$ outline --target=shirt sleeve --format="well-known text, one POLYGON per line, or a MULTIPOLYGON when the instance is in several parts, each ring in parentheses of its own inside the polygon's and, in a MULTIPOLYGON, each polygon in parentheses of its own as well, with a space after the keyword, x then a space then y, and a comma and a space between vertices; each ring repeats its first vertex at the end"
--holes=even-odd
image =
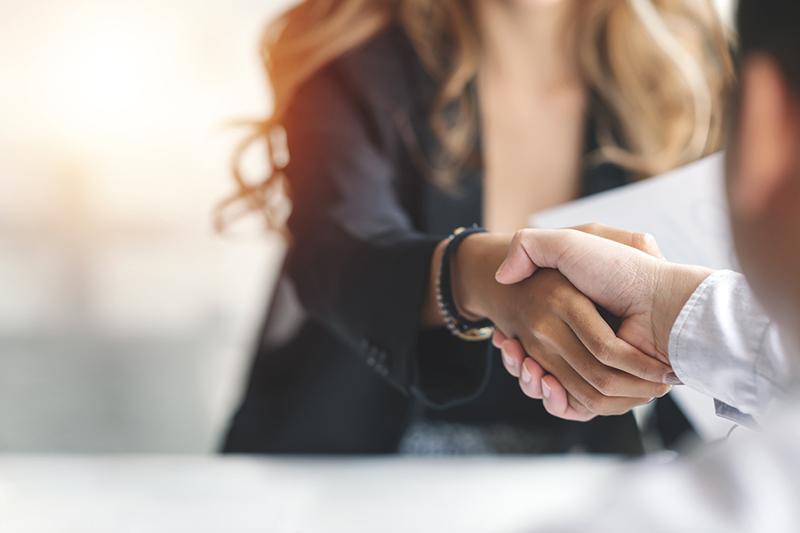
POLYGON ((790 362, 783 347, 776 327, 758 303, 742 275, 731 271, 719 271, 706 278, 686 303, 672 329, 669 344, 670 363, 678 376, 687 386, 717 399, 717 412, 730 412, 720 406, 721 402, 745 414, 758 417, 767 411, 773 403, 787 392, 785 378, 790 374, 790 362))
POLYGON ((427 337, 421 333, 421 311, 428 287, 432 252, 443 237, 419 231, 410 206, 423 204, 410 176, 400 175, 395 159, 398 148, 391 118, 371 107, 367 97, 362 97, 347 76, 331 64, 302 85, 291 102, 284 122, 290 158, 286 173, 293 208, 288 224, 292 239, 285 266, 307 314, 339 336, 364 362, 401 391, 413 394, 433 405, 445 405, 473 397, 482 385, 489 366, 486 353, 466 358, 461 350, 449 350, 431 354, 419 346, 427 337), (438 359, 434 366, 417 360, 419 354, 438 359))

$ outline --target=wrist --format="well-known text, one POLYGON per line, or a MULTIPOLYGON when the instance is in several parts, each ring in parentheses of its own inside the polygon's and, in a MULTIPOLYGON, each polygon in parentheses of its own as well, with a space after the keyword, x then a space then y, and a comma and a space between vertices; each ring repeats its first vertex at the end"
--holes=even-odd
POLYGON ((499 286, 494 277, 495 272, 504 259, 512 238, 510 235, 484 233, 470 236, 463 241, 453 258, 451 275, 455 301, 461 313, 472 321, 492 317, 493 294, 499 286))
POLYGON ((656 350, 669 362, 669 341, 674 324, 687 302, 700 285, 713 271, 707 268, 663 262, 660 269, 659 278, 653 298, 652 313, 653 336, 656 350))

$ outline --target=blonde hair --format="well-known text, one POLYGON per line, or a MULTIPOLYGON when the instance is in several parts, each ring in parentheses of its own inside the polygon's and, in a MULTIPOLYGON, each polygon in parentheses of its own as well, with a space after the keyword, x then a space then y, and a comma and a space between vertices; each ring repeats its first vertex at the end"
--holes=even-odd
MULTIPOLYGON (((592 160, 617 163, 639 177, 657 174, 692 161, 720 149, 723 140, 725 103, 733 80, 733 68, 726 34, 711 0, 577 0, 569 34, 584 83, 600 102, 596 120, 599 148, 592 160)), ((433 181, 448 190, 457 186, 457 176, 476 148, 478 104, 467 89, 479 70, 480 38, 469 0, 305 0, 269 25, 262 41, 262 59, 273 90, 274 110, 270 116, 254 125, 253 131, 234 152, 232 173, 238 190, 220 206, 218 225, 225 225, 224 209, 243 202, 243 213, 255 210, 264 214, 269 228, 282 228, 287 210, 278 208, 276 198, 285 193, 282 168, 288 159, 275 139, 296 88, 322 67, 394 22, 401 24, 426 70, 439 85, 429 122, 442 147, 431 167, 433 181), (245 180, 240 163, 245 150, 257 139, 266 139, 271 168, 265 178, 252 185, 245 180)))

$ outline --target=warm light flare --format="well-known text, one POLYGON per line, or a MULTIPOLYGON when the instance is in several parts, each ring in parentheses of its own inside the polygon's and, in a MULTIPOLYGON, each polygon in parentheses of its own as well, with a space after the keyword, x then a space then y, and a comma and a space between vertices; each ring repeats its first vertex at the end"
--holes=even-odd
POLYGON ((95 5, 65 20, 58 33, 47 40, 44 56, 47 60, 39 65, 37 85, 48 88, 42 102, 52 113, 60 131, 66 138, 96 148, 115 140, 131 139, 157 126, 158 118, 169 114, 170 90, 169 79, 173 76, 181 50, 180 37, 155 14, 141 10, 133 11, 117 4, 95 5))

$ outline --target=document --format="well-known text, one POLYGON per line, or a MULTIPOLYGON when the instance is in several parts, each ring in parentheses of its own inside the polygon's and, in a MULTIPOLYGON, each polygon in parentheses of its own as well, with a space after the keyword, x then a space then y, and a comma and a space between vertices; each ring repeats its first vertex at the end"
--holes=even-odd
MULTIPOLYGON (((595 222, 630 230, 649 233, 654 236, 667 259, 673 262, 701 265, 716 269, 738 270, 728 223, 724 186, 724 155, 719 153, 668 173, 624 187, 571 202, 533 215, 530 220, 531 227, 548 228, 560 228, 595 222)), ((713 400, 685 387, 675 387, 671 394, 703 439, 712 440, 725 437, 732 424, 715 415, 713 400)))

